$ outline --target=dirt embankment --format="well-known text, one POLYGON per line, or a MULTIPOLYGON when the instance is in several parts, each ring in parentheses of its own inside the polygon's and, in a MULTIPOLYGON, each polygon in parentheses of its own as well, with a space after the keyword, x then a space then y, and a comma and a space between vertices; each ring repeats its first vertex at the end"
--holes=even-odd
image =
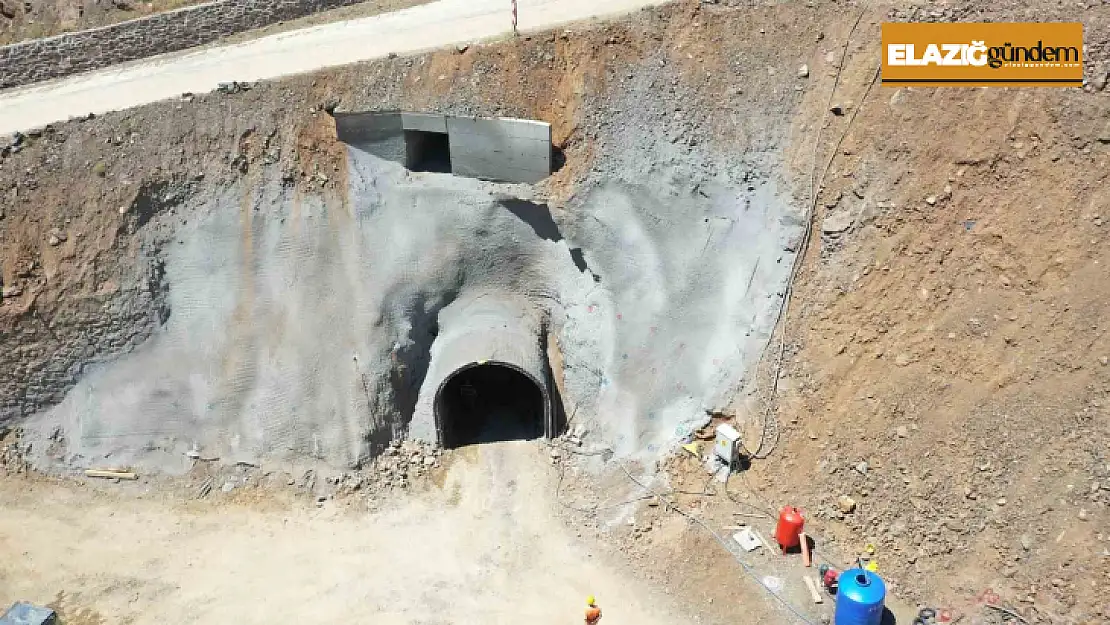
POLYGON ((654 138, 658 133, 678 143, 684 155, 714 144, 762 147, 767 129, 754 126, 743 110, 766 108, 782 111, 803 93, 803 85, 791 75, 794 60, 778 58, 769 37, 750 47, 739 33, 742 19, 764 26, 764 32, 793 25, 810 41, 818 29, 816 12, 800 22, 780 7, 747 13, 725 9, 704 18, 700 4, 671 6, 602 28, 575 28, 506 42, 357 65, 259 85, 243 92, 189 97, 84 121, 56 125, 34 135, 0 163, 2 277, 5 294, 0 310, 0 325, 9 336, 20 336, 20 348, 0 353, 0 364, 13 373, 0 387, 0 405, 6 418, 30 414, 56 402, 92 363, 128 350, 144 340, 166 314, 165 283, 159 273, 143 269, 142 254, 157 253, 169 231, 155 218, 175 210, 190 194, 277 177, 305 193, 330 193, 346 188, 344 147, 335 142, 326 109, 359 110, 398 107, 549 120, 567 161, 546 186, 556 204, 567 201, 595 165, 595 148, 604 140, 607 155, 630 149, 612 136, 615 129, 654 138), (655 85, 651 116, 623 113, 611 98, 630 77, 655 85), (752 51, 729 60, 714 55, 718 44, 752 51), (727 110, 730 123, 710 124, 714 111, 727 110), (665 41, 676 42, 655 60, 644 62, 665 41), (721 77, 707 80, 710 69, 721 77), (778 75, 766 71, 772 61, 778 75))
POLYGON ((1108 158, 1107 99, 1079 93, 992 91, 972 93, 882 89, 864 107, 820 196, 816 247, 797 285, 788 324, 786 374, 776 415, 784 427, 780 451, 764 473, 842 538, 879 545, 891 574, 924 596, 942 591, 968 599, 990 587, 1045 621, 1089 617, 1110 574, 1106 553, 1110 495, 1110 366, 1106 230, 1108 158), (856 509, 847 515, 837 503, 841 495, 855 499, 856 509))
MULTIPOLYGON (((831 118, 819 154, 837 153, 819 191, 813 239, 787 314, 784 368, 774 411, 782 435, 774 455, 752 471, 766 498, 808 508, 816 525, 852 554, 873 543, 885 574, 908 596, 977 613, 986 596, 1014 607, 1031 622, 1094 623, 1110 618, 1102 591, 1110 581, 1110 368, 1110 346, 1107 164, 1110 154, 1110 100, 1095 80, 1086 90, 865 88, 874 70, 876 27, 865 17, 858 37, 872 54, 850 53, 835 100, 845 115, 831 118)), ((1082 12, 970 6, 967 17, 992 21, 1084 19, 1089 73, 1104 75, 1110 15, 1103 9, 1082 12)), ((821 98, 799 120, 813 132, 821 98)), ((798 160, 804 185, 810 160, 803 154, 798 160)), ((779 354, 777 339, 766 359, 772 364, 779 354)))

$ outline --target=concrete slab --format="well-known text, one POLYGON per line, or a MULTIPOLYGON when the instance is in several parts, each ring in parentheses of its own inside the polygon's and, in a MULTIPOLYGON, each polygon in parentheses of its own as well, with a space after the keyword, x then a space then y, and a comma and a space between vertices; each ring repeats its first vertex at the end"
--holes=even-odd
POLYGON ((446 116, 437 114, 401 112, 403 130, 413 130, 429 132, 447 133, 447 129, 446 116))
POLYGON ((537 182, 550 174, 551 164, 550 124, 525 120, 448 117, 447 122, 451 151, 453 172, 462 175, 497 181, 529 183, 537 182))
POLYGON ((539 165, 540 169, 547 165, 547 157, 551 149, 550 143, 546 141, 516 138, 493 134, 469 134, 450 132, 449 136, 453 147, 458 153, 473 153, 494 152, 503 153, 514 158, 544 159, 539 165))
POLYGON ((340 140, 367 153, 411 167, 413 162, 412 143, 405 140, 404 131, 444 133, 448 136, 452 174, 502 182, 535 183, 549 175, 551 170, 551 125, 540 121, 509 118, 477 118, 448 116, 436 114, 388 111, 384 112, 335 113, 337 135, 340 140))
POLYGON ((541 121, 512 118, 487 118, 457 117, 453 116, 448 119, 448 125, 451 132, 472 134, 501 135, 519 139, 545 140, 550 142, 550 124, 541 121))
POLYGON ((453 171, 455 175, 487 180, 506 181, 530 184, 537 183, 551 174, 546 171, 533 170, 513 167, 506 165, 504 161, 476 157, 456 159, 453 163, 453 171), (497 171, 496 176, 490 175, 491 171, 497 171))
POLYGON ((382 112, 334 113, 337 136, 340 141, 384 159, 405 164, 406 160, 406 149, 402 114, 398 111, 386 111, 382 112))

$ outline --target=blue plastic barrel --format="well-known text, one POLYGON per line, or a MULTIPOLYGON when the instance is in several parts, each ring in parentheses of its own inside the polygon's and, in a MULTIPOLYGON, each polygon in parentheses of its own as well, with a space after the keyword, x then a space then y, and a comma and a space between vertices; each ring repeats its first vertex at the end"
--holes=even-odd
POLYGON ((838 579, 837 602, 834 621, 835 625, 880 625, 883 614, 886 590, 884 581, 876 574, 859 568, 843 571, 838 579))

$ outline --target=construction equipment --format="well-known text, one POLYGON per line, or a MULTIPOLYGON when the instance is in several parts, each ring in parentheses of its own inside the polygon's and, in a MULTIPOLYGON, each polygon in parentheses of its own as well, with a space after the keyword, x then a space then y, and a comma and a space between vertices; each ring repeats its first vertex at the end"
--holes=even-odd
POLYGON ((741 444, 739 432, 732 426, 726 423, 723 423, 717 426, 714 449, 715 455, 723 461, 731 470, 739 463, 740 457, 741 444))
POLYGON ((800 546, 801 537, 804 527, 804 518, 800 510, 792 506, 784 506, 780 513, 775 532, 775 539, 782 549, 784 555, 788 549, 800 546))
POLYGON ((821 578, 822 584, 826 591, 830 594, 835 594, 838 588, 838 583, 840 572, 826 564, 821 564, 818 568, 818 572, 821 578))

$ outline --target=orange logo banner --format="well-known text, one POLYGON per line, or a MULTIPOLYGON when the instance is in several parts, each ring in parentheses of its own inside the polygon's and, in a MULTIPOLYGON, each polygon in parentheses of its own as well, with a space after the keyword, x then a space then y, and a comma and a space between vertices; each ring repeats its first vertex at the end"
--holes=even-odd
POLYGON ((883 23, 882 28, 882 84, 890 86, 1031 86, 1076 87, 1083 85, 1083 28, 1081 23, 883 23))

